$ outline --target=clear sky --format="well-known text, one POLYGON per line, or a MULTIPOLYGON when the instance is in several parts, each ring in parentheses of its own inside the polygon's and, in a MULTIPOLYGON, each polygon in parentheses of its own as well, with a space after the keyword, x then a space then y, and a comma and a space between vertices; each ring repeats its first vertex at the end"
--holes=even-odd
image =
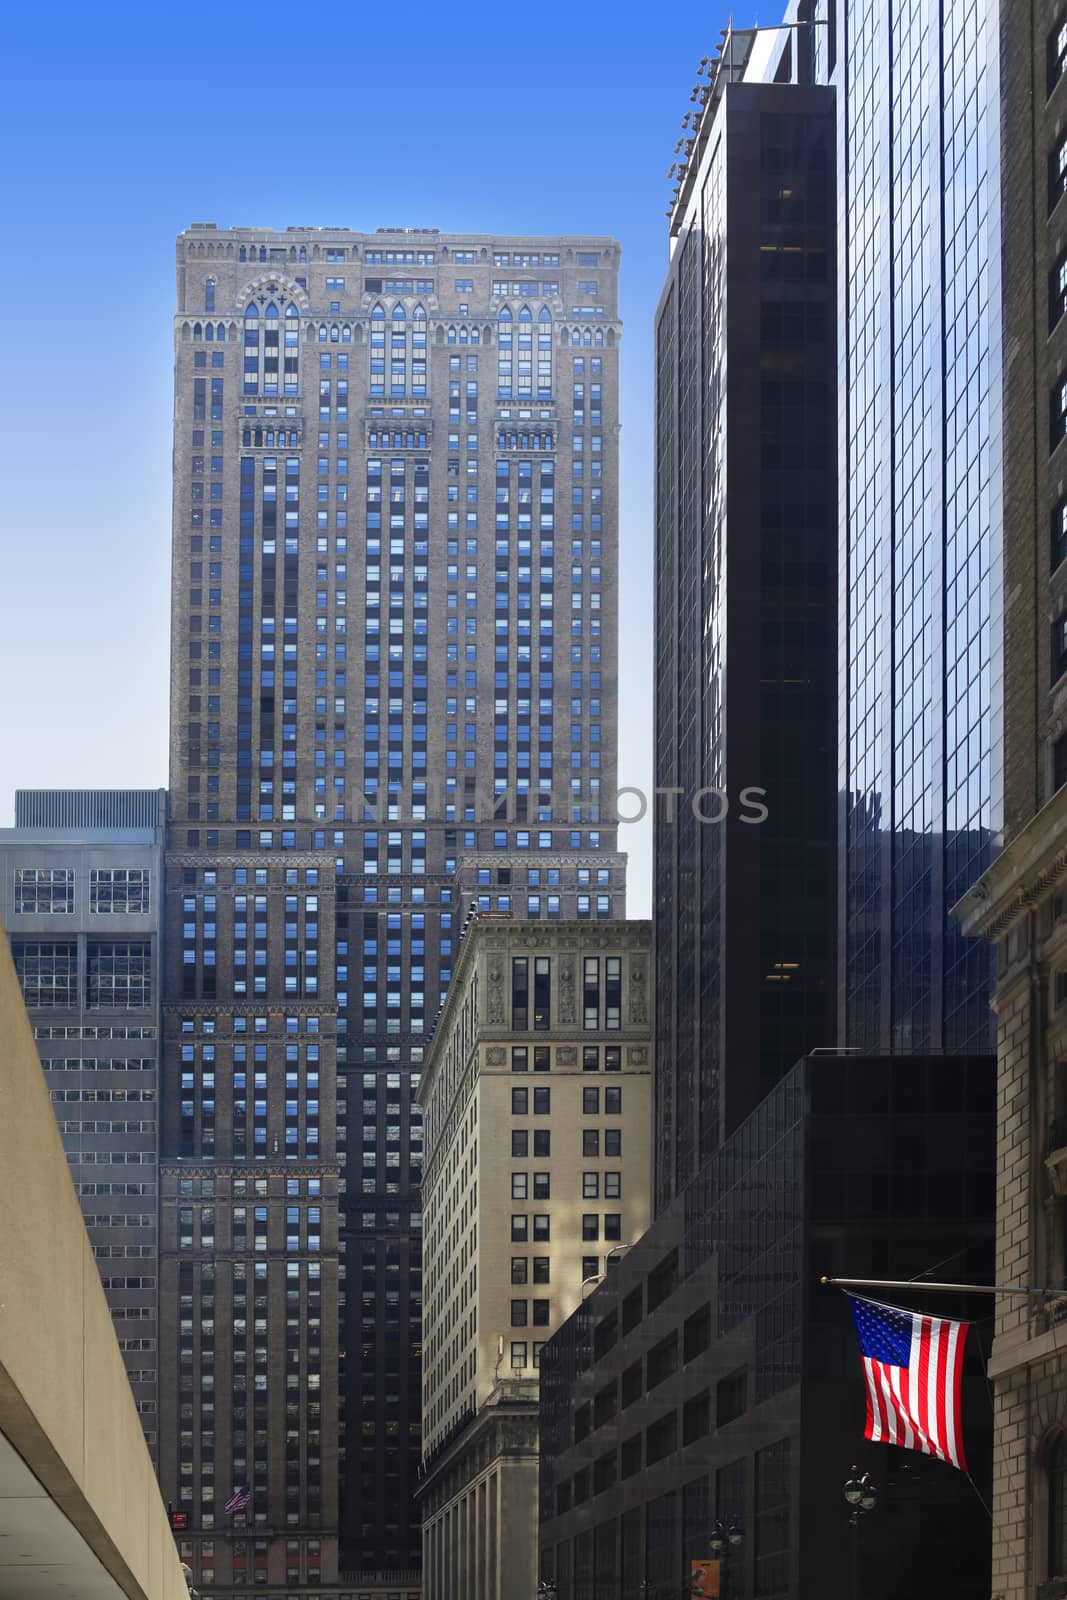
MULTIPOLYGON (((667 263, 667 171, 701 56, 711 53, 727 15, 721 2, 664 12, 631 3, 548 7, 474 3, 246 8, 75 7, 18 6, 7 18, 0 76, 5 238, 0 260, 4 331, 0 399, 0 825, 12 822, 14 788, 166 785, 174 235, 193 220, 232 225, 414 226, 490 232, 612 234, 622 241, 621 631, 620 782, 650 789, 652 683, 652 318, 667 263)), ((631 852, 630 914, 648 914, 651 852, 649 823, 621 828, 621 847, 631 852)))

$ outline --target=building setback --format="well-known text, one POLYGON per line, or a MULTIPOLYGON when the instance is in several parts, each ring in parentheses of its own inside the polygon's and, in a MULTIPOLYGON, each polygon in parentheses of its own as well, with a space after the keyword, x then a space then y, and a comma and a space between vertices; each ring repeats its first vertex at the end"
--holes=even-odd
POLYGON ((415 1103, 426 1032, 446 994, 462 922, 471 906, 535 918, 610 918, 623 912, 623 860, 615 854, 618 247, 612 239, 463 237, 430 230, 232 229, 195 224, 177 240, 169 957, 165 1041, 162 1483, 189 1514, 189 1555, 198 1584, 234 1596, 262 1578, 289 1591, 343 1581, 365 1594, 417 1588, 421 1540, 412 1501, 421 1446, 421 1129, 415 1103), (222 1509, 233 1488, 250 1482, 251 1505, 234 1519, 222 1509))
POLYGON ((656 774, 680 798, 657 812, 654 838, 656 1207, 660 1209, 805 1050, 835 1042, 833 955, 835 429, 833 92, 825 87, 740 81, 752 62, 755 33, 730 33, 716 63, 671 219, 671 259, 656 322, 656 774))
POLYGON ((70 1167, 150 1451, 156 1459, 158 1440, 158 1154, 162 875, 166 795, 157 789, 126 791, 26 791, 16 794, 16 826, 0 830, 0 924, 5 928, 70 1167))
MULTIPOLYGON (((1067 31, 1061 6, 1035 2, 1012 13, 1000 36, 1003 95, 1001 129, 1003 274, 1004 654, 1005 848, 956 909, 964 935, 981 936, 995 948, 999 1102, 996 1282, 1052 1288, 1063 1283, 1067 1214, 1067 928, 1063 885, 1067 866, 1067 513, 1067 138, 1067 31)), ((1067 1360, 1062 1353, 1062 1303, 1012 1296, 999 1301, 990 1372, 994 1397, 993 1592, 1014 1600, 1037 1593, 1051 1600, 1067 1592, 1067 1360)))
MULTIPOLYGON (((728 1551, 722 1591, 736 1600, 819 1600, 861 1593, 867 1600, 982 1600, 989 1592, 989 1517, 964 1473, 926 1456, 864 1441, 865 1383, 850 1303, 840 1289, 819 1287, 819 1276, 914 1277, 951 1255, 961 1282, 991 1281, 995 1072, 991 1058, 876 1058, 824 1055, 805 1058, 770 1092, 542 1351, 540 1453, 541 1581, 555 1584, 558 1600, 633 1600, 690 1593, 693 1563, 710 1560, 715 1522, 739 1524, 742 1542, 728 1551), (853 1461, 874 1478, 881 1495, 855 1546, 842 1491, 853 1461)), ((988 1349, 989 1299, 903 1291, 884 1297, 927 1314, 987 1319, 971 1335, 963 1383, 962 1424, 968 1466, 982 1495, 988 1498, 992 1423, 984 1367, 988 1349)))
POLYGON ((425 1600, 528 1600, 537 1584, 537 1379, 542 1345, 648 1225, 651 1180, 649 992, 652 941, 648 922, 563 922, 540 928, 491 913, 470 923, 419 1090, 427 1141, 424 1182, 425 1252, 423 1527, 425 1600))

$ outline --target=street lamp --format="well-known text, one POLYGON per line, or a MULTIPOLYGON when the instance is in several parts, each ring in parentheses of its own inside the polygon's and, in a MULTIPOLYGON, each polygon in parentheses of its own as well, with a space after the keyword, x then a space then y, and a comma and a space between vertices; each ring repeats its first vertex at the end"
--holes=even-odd
POLYGON ((853 1579, 852 1586, 855 1600, 861 1600, 861 1562, 860 1529, 862 1521, 877 1507, 879 1491, 867 1473, 860 1475, 857 1465, 853 1464, 850 1477, 843 1486, 843 1495, 851 1510, 849 1521, 853 1529, 852 1550, 853 1579))
POLYGON ((739 1517, 733 1514, 725 1524, 721 1518, 716 1520, 709 1535, 709 1544, 714 1557, 722 1562, 723 1589, 723 1600, 728 1600, 730 1567, 729 1558, 732 1551, 736 1551, 743 1544, 743 1531, 739 1517))
POLYGON ((551 1580, 543 1580, 538 1583, 537 1591, 537 1595, 545 1600, 555 1600, 558 1593, 557 1586, 555 1582, 551 1580))

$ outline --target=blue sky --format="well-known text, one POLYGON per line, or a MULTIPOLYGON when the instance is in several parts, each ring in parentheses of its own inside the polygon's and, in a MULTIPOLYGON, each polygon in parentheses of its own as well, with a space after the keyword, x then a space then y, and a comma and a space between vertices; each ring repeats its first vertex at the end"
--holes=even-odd
MULTIPOLYGON (((191 221, 257 225, 428 226, 454 230, 613 233, 623 244, 620 783, 651 786, 652 318, 667 262, 666 175, 700 57, 710 52, 727 17, 724 5, 677 9, 660 29, 648 7, 451 4, 263 9, 17 8, 6 24, 0 103, 5 159, 0 287, 6 320, 0 427, 0 672, 0 824, 10 823, 16 786, 164 786, 167 778, 168 618, 174 235, 191 221)), ((631 914, 647 914, 651 838, 647 823, 620 830, 631 858, 631 914)))

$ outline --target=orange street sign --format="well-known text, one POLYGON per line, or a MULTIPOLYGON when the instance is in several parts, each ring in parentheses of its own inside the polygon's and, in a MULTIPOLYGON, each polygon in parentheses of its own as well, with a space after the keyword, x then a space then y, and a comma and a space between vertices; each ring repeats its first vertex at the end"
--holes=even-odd
POLYGON ((721 1592, 720 1579, 720 1562, 716 1559, 691 1561, 690 1594, 704 1600, 719 1600, 721 1592))

